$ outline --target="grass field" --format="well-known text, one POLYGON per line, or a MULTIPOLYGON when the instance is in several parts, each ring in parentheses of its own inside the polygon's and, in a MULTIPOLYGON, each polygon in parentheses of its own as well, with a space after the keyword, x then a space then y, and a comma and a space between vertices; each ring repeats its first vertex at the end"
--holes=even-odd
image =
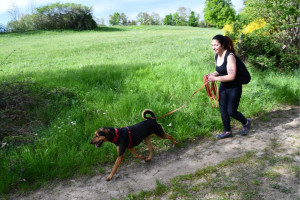
MULTIPOLYGON (((97 151, 89 142, 95 130, 102 126, 121 127, 134 124, 142 120, 141 112, 148 108, 154 111, 157 117, 181 106, 203 83, 202 79, 204 75, 215 70, 211 42, 213 36, 222 32, 218 29, 207 29, 184 27, 147 26, 100 28, 94 31, 63 31, 31 32, 20 34, 0 34, 0 121, 0 137, 2 143, 8 144, 0 149, 0 193, 5 193, 14 188, 35 188, 55 178, 64 178, 76 175, 93 173, 95 166, 108 161, 113 161, 116 157, 116 151, 111 144, 105 144, 97 151), (10 108, 6 105, 10 102, 10 108)), ((299 104, 300 89, 299 70, 292 73, 260 72, 250 69, 252 79, 251 83, 243 87, 243 95, 239 109, 248 117, 257 116, 282 104, 299 104)), ((178 142, 201 136, 211 136, 212 131, 221 131, 222 125, 219 110, 211 106, 203 89, 184 108, 173 114, 159 120, 166 132, 174 136, 178 142)), ((169 141, 154 140, 154 144, 164 150, 171 146, 169 141)))

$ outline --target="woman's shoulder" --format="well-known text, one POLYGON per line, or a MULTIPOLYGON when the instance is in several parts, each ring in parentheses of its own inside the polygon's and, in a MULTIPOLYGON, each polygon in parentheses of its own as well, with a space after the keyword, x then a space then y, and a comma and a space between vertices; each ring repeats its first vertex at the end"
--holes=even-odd
POLYGON ((232 51, 228 50, 226 50, 226 56, 233 55, 231 56, 235 56, 235 55, 232 51))
POLYGON ((229 50, 227 50, 225 58, 226 60, 227 62, 227 60, 230 61, 236 62, 236 58, 234 53, 229 50))

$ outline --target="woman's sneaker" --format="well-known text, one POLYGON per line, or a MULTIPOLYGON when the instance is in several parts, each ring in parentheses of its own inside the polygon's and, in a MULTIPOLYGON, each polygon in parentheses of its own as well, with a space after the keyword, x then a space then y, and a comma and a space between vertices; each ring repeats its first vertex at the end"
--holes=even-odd
POLYGON ((216 136, 217 139, 222 139, 227 138, 232 136, 232 131, 228 132, 224 132, 216 136))
POLYGON ((241 134, 242 136, 246 136, 248 133, 249 132, 252 121, 249 119, 247 119, 247 123, 244 125, 243 126, 242 131, 241 129, 241 134))

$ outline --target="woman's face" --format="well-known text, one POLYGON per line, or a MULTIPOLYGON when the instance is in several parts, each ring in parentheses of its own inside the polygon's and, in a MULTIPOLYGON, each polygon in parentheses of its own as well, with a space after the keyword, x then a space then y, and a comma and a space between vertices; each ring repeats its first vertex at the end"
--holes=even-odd
POLYGON ((214 39, 213 41, 212 39, 212 49, 213 49, 215 53, 222 53, 224 50, 223 45, 222 47, 218 40, 214 39))

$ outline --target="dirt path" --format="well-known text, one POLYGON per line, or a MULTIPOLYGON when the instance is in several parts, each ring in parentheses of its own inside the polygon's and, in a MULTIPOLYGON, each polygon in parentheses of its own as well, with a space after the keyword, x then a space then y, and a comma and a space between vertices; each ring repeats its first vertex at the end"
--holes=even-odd
MULTIPOLYGON (((283 150, 276 153, 284 155, 292 155, 295 162, 300 166, 300 132, 299 127, 300 111, 300 107, 286 108, 272 112, 258 119, 254 119, 252 128, 250 133, 246 138, 239 135, 238 130, 234 130, 234 137, 218 141, 208 140, 195 141, 183 148, 172 148, 169 151, 158 154, 154 154, 152 161, 148 163, 142 162, 136 162, 131 159, 123 163, 114 177, 111 182, 106 182, 105 179, 109 172, 111 166, 107 166, 105 174, 92 177, 86 177, 78 179, 72 179, 55 185, 51 188, 42 188, 36 191, 26 195, 11 196, 12 199, 38 199, 55 200, 59 199, 63 200, 76 199, 99 199, 103 200, 123 197, 130 193, 136 193, 142 190, 154 190, 157 178, 161 183, 168 184, 169 180, 175 176, 192 173, 203 167, 215 165, 227 159, 232 158, 239 157, 249 151, 255 151, 257 156, 263 154, 265 148, 270 145, 270 142, 276 140, 281 146, 283 150)), ((289 199, 298 199, 295 197, 300 197, 300 186, 299 181, 291 180, 294 181, 291 188, 298 192, 292 194, 289 199)), ((276 193, 268 196, 264 199, 276 199, 276 193)))

